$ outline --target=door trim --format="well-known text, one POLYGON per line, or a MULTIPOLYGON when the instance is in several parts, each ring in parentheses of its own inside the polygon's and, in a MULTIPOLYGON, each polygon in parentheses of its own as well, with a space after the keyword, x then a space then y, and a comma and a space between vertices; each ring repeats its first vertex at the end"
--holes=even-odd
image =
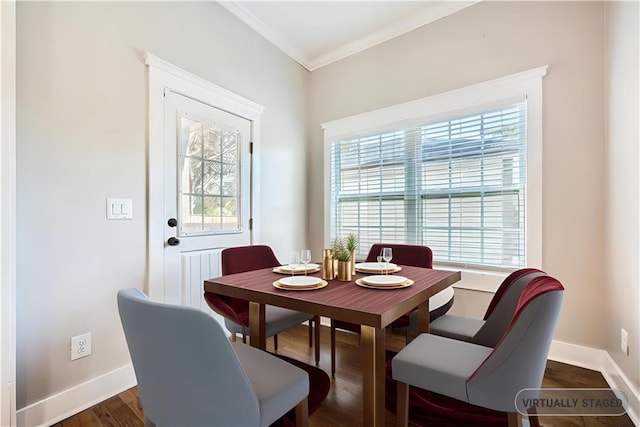
MULTIPOLYGON (((144 58, 147 69, 148 95, 148 126, 147 171, 148 180, 147 197, 147 268, 145 284, 145 290, 150 297, 159 301, 165 301, 164 264, 164 222, 166 218, 164 211, 164 91, 168 89, 201 102, 244 118, 251 122, 251 142, 253 142, 253 154, 252 159, 250 216, 254 218, 259 217, 259 204, 253 202, 260 200, 259 187, 256 183, 256 177, 260 176, 259 158, 260 136, 260 122, 264 107, 150 54, 146 53, 144 58)), ((255 220, 253 220, 252 241, 259 241, 259 229, 255 220)))
POLYGON ((0 413, 0 426, 16 426, 16 276, 16 112, 16 1, 0 1, 0 101, 0 246, 0 413))

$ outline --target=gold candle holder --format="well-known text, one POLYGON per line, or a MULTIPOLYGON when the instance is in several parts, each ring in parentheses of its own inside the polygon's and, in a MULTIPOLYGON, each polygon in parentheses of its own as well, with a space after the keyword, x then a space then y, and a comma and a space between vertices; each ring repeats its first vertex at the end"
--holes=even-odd
POLYGON ((356 273, 356 266, 355 268, 356 261, 355 254, 356 256, 356 252, 354 249, 351 253, 351 262, 350 260, 351 265, 351 269, 352 275, 355 275, 356 273))
POLYGON ((333 254, 333 250, 329 249, 323 249, 323 257, 321 269, 321 273, 322 279, 327 280, 333 280, 337 272, 334 264, 333 254))
POLYGON ((340 281, 351 281, 352 277, 352 272, 351 261, 338 261, 338 265, 337 278, 340 281))

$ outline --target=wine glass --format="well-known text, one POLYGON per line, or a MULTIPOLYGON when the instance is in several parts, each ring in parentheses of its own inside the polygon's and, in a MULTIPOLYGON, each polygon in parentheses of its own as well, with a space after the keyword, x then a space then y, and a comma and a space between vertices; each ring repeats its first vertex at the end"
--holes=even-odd
POLYGON ((387 274, 389 270, 389 263, 391 260, 393 256, 392 255, 392 248, 383 248, 382 256, 387 265, 387 274))
POLYGON ((288 264, 291 271, 291 275, 294 276, 296 267, 300 264, 300 252, 296 251, 292 251, 290 254, 288 264))
POLYGON ((384 273, 384 260, 382 254, 382 250, 381 252, 377 257, 378 266, 379 266, 382 271, 383 275, 384 273))
POLYGON ((300 251, 300 261, 303 263, 304 267, 304 271, 305 277, 307 274, 307 265, 311 260, 311 251, 308 249, 304 249, 300 251))

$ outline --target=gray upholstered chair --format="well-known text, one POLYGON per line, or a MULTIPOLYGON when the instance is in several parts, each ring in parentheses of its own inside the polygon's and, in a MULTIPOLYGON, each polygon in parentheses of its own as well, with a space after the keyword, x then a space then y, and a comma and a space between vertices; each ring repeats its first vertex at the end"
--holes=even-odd
POLYGON ((147 419, 157 426, 268 426, 295 407, 297 426, 308 426, 308 410, 309 378, 307 372, 265 352, 243 344, 230 342, 222 328, 210 314, 192 308, 150 301, 138 288, 119 290, 117 297, 119 312, 138 383, 139 396, 147 419))
MULTIPOLYGON (((480 319, 448 314, 438 317, 430 323, 430 333, 436 335, 462 340, 489 347, 494 347, 502 336, 516 309, 520 295, 527 284, 537 277, 545 275, 543 271, 533 268, 524 268, 511 273, 502 283, 492 299, 486 311, 484 318, 480 319)), ((417 328, 417 313, 412 313, 410 322, 412 328, 417 328)))
POLYGON ((509 323, 496 346, 492 348, 472 343, 430 334, 421 334, 396 355, 392 361, 392 377, 398 382, 397 401, 398 426, 406 426, 408 421, 408 398, 410 385, 475 405, 508 413, 509 427, 520 425, 521 417, 515 406, 517 392, 527 388, 535 389, 541 387, 549 349, 560 310, 564 289, 558 280, 548 276, 539 276, 528 283, 523 290, 509 323))

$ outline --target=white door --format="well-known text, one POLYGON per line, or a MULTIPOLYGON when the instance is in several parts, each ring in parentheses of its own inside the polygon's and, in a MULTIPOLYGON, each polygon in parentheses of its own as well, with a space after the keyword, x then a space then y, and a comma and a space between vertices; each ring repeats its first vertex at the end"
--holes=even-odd
POLYGON ((252 240, 250 225, 251 203, 251 156, 250 152, 251 130, 251 121, 166 89, 165 88, 164 107, 164 163, 165 170, 164 193, 164 213, 165 301, 202 308, 206 308, 203 298, 203 280, 219 275, 219 253, 222 248, 231 246, 250 245, 252 240))

